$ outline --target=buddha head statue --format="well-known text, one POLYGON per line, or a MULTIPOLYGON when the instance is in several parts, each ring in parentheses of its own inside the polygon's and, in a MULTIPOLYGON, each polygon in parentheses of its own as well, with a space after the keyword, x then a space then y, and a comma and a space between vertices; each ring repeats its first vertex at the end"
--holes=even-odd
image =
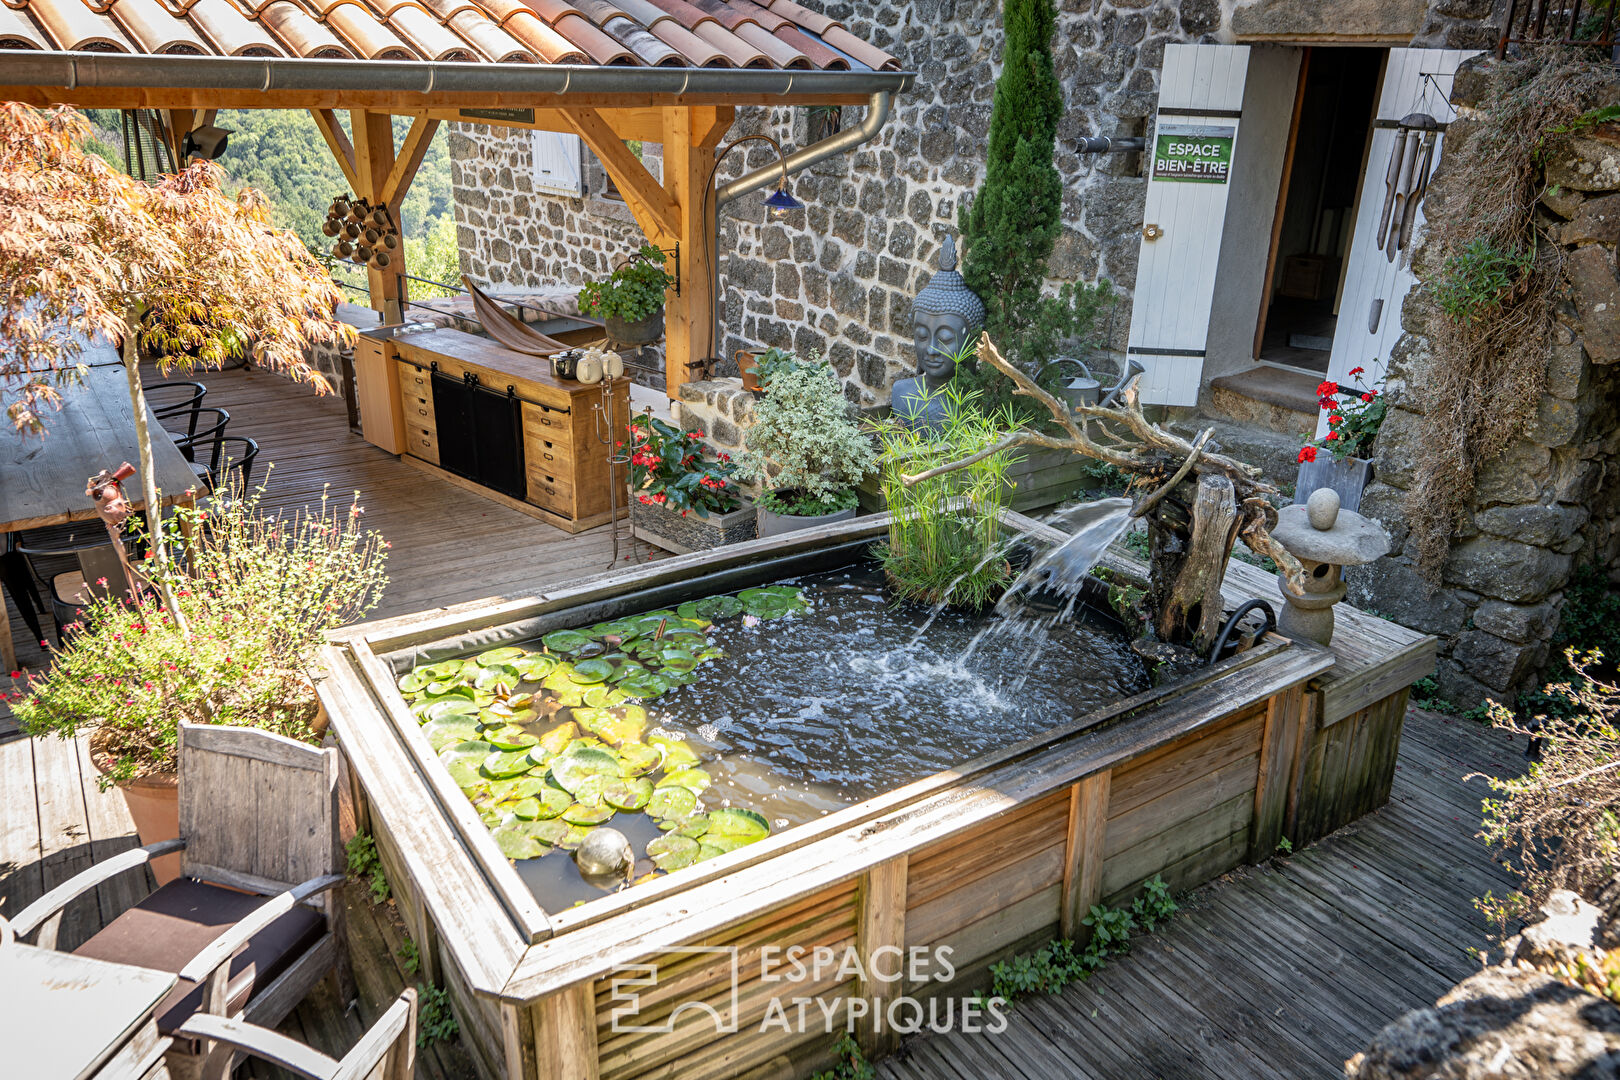
POLYGON ((939 267, 916 297, 913 304, 913 324, 915 348, 920 373, 931 393, 940 390, 955 373, 956 364, 952 358, 968 342, 974 339, 985 322, 986 308, 980 297, 969 288, 956 268, 957 258, 954 238, 947 233, 940 250, 939 267))

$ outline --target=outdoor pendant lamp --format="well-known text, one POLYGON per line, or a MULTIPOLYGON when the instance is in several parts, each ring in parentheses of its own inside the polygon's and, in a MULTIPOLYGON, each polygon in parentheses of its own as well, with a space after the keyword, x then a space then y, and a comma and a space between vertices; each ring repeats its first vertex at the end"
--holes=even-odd
POLYGON ((790 193, 787 189, 785 175, 776 190, 765 199, 765 204, 769 209, 769 213, 772 218, 779 219, 786 218, 790 212, 804 208, 804 204, 790 193))
POLYGON ((785 219, 791 212, 804 209, 806 205, 792 195, 788 188, 788 175, 784 155, 779 142, 771 136, 763 133, 755 133, 742 136, 721 148, 716 155, 715 164, 710 175, 710 184, 722 160, 730 150, 746 142, 757 140, 768 142, 776 154, 781 173, 775 189, 764 201, 769 217, 778 220, 785 219))

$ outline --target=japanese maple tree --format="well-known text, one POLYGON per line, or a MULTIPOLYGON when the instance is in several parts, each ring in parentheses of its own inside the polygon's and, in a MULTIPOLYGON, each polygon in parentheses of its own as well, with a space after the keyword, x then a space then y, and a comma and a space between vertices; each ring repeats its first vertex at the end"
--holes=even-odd
POLYGON ((270 227, 265 201, 251 188, 229 197, 222 189, 223 170, 209 161, 196 161, 153 185, 125 175, 83 147, 91 132, 86 118, 70 108, 41 111, 16 102, 0 102, 0 404, 17 429, 44 432, 48 414, 60 404, 60 388, 82 377, 81 353, 98 338, 119 345, 132 401, 139 453, 139 473, 158 586, 179 620, 169 587, 149 426, 139 369, 143 345, 162 373, 213 366, 246 350, 255 364, 326 392, 331 387, 306 359, 305 349, 313 343, 352 339, 353 331, 333 317, 342 292, 292 233, 270 227))

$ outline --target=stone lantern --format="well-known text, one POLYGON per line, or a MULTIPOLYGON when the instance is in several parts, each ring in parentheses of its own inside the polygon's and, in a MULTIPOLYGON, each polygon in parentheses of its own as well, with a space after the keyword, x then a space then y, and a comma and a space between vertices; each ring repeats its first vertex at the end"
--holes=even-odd
POLYGON ((1380 524, 1353 511, 1341 511, 1339 494, 1330 488, 1319 488, 1303 503, 1282 508, 1277 526, 1270 531, 1273 538, 1300 561, 1306 572, 1304 596, 1297 596, 1289 589, 1285 578, 1279 574, 1285 606, 1278 618, 1278 631, 1286 636, 1326 645, 1331 641, 1334 625, 1333 605, 1345 597, 1346 589, 1342 576, 1343 566, 1367 564, 1388 553, 1391 539, 1380 524))

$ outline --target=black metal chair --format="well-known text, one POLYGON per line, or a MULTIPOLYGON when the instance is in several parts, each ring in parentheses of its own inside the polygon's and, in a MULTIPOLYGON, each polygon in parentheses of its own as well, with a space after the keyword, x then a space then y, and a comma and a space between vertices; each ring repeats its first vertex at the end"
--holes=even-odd
POLYGON ((211 477, 211 489, 217 493, 239 491, 245 494, 250 488, 253 468, 260 449, 256 441, 250 437, 226 436, 219 440, 223 450, 224 474, 211 477), (239 448, 237 453, 232 453, 230 449, 233 445, 239 448))
POLYGON ((34 577, 48 594, 59 646, 65 641, 66 628, 83 621, 86 609, 94 598, 110 595, 128 595, 129 589, 118 554, 99 519, 12 535, 8 554, 21 557, 34 577))
POLYGON ((143 391, 155 416, 160 420, 186 418, 186 437, 194 437, 203 399, 207 392, 207 387, 200 382, 174 381, 143 386, 143 391))
POLYGON ((200 418, 206 414, 203 428, 185 436, 175 435, 174 442, 193 469, 198 478, 213 486, 213 478, 218 475, 224 447, 225 432, 230 419, 229 412, 220 408, 204 407, 196 410, 200 418), (206 460, 199 461, 199 451, 206 460))

